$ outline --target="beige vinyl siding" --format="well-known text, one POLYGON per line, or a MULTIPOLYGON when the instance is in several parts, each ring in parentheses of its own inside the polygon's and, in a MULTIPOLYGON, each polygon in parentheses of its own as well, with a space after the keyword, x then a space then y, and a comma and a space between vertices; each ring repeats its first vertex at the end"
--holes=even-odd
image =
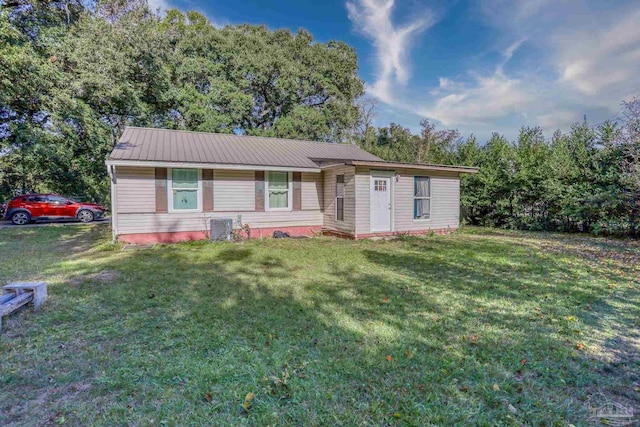
POLYGON ((214 211, 251 211, 255 210, 255 171, 233 170, 214 170, 213 188, 214 200, 214 211))
POLYGON ((356 206, 355 217, 355 230, 356 234, 366 234, 370 232, 370 169, 363 167, 356 168, 355 181, 356 206))
POLYGON ((322 209, 323 190, 322 179, 322 173, 301 173, 301 186, 302 210, 318 210, 322 209))
POLYGON ((460 211, 460 182, 458 173, 434 172, 414 170, 399 170, 400 178, 396 184, 394 200, 395 204, 394 217, 394 223, 396 231, 416 231, 421 230, 455 228, 459 227, 460 211), (414 190, 414 176, 429 176, 431 183, 431 201, 430 220, 414 220, 413 194, 414 190))
POLYGON ((242 215, 242 223, 247 223, 253 228, 262 228, 296 226, 322 226, 323 216, 321 208, 322 188, 321 174, 303 174, 302 196, 303 200, 303 211, 289 211, 255 212, 255 194, 254 171, 214 170, 214 212, 203 213, 195 212, 155 213, 155 168, 137 167, 117 167, 118 180, 116 187, 117 207, 118 211, 115 215, 119 235, 184 231, 205 231, 210 218, 232 218, 235 225, 238 215, 242 215))
MULTIPOLYGON (((460 182, 458 172, 442 172, 405 169, 398 169, 393 172, 399 175, 398 182, 394 177, 392 185, 394 190, 393 215, 394 231, 398 232, 437 229, 458 228, 460 219, 460 182), (427 176, 431 178, 431 203, 430 220, 414 220, 413 194, 414 188, 414 176, 427 176)), ((358 167, 356 177, 356 195, 357 199, 356 214, 356 234, 370 234, 370 168, 364 167, 358 167)))
POLYGON ((346 165, 328 168, 323 171, 324 179, 323 178, 324 192, 324 228, 349 233, 353 233, 355 229, 356 203, 355 184, 355 167, 346 165), (345 174, 344 220, 345 221, 336 221, 336 176, 340 174, 345 174))
POLYGON ((127 167, 120 166, 116 168, 116 179, 117 177, 116 192, 118 213, 150 213, 155 212, 155 168, 127 167))
POLYGON ((129 214, 119 214, 118 219, 118 231, 120 235, 144 233, 203 231, 208 230, 209 218, 228 218, 233 219, 236 228, 237 215, 242 215, 242 222, 249 225, 252 229, 263 228, 297 226, 321 226, 323 218, 321 210, 303 210, 301 211, 239 212, 187 213, 129 214))

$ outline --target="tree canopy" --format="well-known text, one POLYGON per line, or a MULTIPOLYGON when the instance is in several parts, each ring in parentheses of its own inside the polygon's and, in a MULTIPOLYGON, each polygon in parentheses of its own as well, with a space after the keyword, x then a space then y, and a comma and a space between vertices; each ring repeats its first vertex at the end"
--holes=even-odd
POLYGON ((363 83, 357 73, 357 57, 353 48, 340 41, 316 42, 307 31, 270 30, 263 26, 241 25, 216 28, 201 13, 172 10, 162 17, 152 11, 145 0, 57 1, 35 1, 18 0, 5 2, 0 12, 0 195, 6 197, 22 191, 56 191, 104 200, 109 196, 104 160, 126 125, 148 126, 227 133, 240 132, 248 134, 330 141, 345 141, 360 113, 354 101, 363 94, 363 83))

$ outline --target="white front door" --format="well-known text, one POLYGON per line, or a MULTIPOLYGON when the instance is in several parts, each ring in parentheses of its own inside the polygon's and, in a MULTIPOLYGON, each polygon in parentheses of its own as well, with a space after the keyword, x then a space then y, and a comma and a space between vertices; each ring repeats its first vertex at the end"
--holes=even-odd
POLYGON ((371 186, 370 191, 371 207, 371 232, 380 232, 391 231, 391 178, 389 177, 371 176, 371 186))

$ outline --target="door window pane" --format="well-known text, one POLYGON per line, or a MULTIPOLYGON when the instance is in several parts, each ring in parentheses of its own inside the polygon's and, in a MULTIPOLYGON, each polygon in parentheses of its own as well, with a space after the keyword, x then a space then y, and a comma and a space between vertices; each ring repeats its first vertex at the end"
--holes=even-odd
POLYGON ((374 185, 374 191, 387 191, 387 181, 385 180, 375 180, 374 185))

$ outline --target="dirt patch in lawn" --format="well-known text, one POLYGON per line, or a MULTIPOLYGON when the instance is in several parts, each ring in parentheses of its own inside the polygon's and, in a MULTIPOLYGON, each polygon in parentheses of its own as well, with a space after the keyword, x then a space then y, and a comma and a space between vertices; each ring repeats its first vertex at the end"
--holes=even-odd
POLYGON ((34 423, 31 425, 54 426, 64 424, 69 420, 69 414, 64 414, 60 408, 64 408, 67 404, 75 401, 79 399, 87 399, 86 395, 93 386, 89 381, 80 381, 62 386, 53 386, 38 390, 33 390, 29 393, 35 398, 22 400, 20 404, 12 406, 8 408, 3 408, 7 417, 8 423, 4 426, 8 427, 24 425, 34 423))
POLYGON ((570 238, 572 239, 550 239, 542 240, 536 245, 541 249, 553 253, 564 253, 569 252, 583 259, 598 263, 603 263, 612 262, 624 266, 635 266, 640 264, 640 243, 628 240, 607 240, 570 238))
POLYGON ((76 286, 91 282, 101 284, 105 284, 114 282, 119 276, 119 272, 112 270, 106 270, 99 272, 95 273, 76 276, 69 281, 76 286))

